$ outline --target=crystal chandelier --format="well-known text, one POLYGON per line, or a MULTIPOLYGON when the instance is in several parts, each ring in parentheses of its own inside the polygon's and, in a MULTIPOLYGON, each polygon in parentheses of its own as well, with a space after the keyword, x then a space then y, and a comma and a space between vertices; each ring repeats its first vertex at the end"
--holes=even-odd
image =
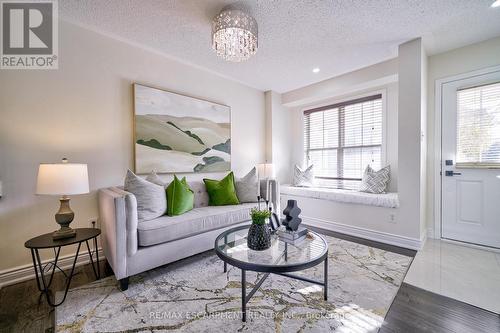
POLYGON ((256 20, 252 17, 241 10, 231 9, 227 9, 221 11, 214 19, 212 25, 212 47, 219 56, 228 61, 238 62, 246 60, 257 52, 258 44, 258 29, 256 20))

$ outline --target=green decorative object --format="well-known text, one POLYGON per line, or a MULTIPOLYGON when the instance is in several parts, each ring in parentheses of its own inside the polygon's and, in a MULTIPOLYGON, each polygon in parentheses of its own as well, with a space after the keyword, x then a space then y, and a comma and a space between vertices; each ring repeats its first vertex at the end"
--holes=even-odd
POLYGON ((180 181, 175 174, 174 176, 174 180, 170 183, 166 189, 167 197, 167 216, 175 216, 183 214, 193 209, 194 203, 194 192, 190 189, 184 176, 180 181))
POLYGON ((234 183, 234 176, 233 172, 231 172, 220 181, 208 179, 203 179, 209 196, 209 206, 236 205, 240 203, 236 194, 234 183))
POLYGON ((269 227, 266 223, 266 219, 267 219, 271 216, 271 212, 268 210, 260 210, 256 208, 253 208, 250 213, 252 221, 252 224, 249 229, 247 239, 247 246, 251 249, 258 251, 268 249, 271 245, 271 232, 269 227))

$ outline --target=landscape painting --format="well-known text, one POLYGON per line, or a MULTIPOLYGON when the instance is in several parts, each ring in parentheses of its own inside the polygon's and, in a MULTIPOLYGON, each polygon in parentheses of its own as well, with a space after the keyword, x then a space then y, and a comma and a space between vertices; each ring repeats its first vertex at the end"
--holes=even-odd
POLYGON ((231 136, 230 107, 138 84, 134 84, 135 100, 135 165, 136 173, 141 174, 149 173, 154 170, 159 173, 216 172, 230 171, 231 147, 231 136))

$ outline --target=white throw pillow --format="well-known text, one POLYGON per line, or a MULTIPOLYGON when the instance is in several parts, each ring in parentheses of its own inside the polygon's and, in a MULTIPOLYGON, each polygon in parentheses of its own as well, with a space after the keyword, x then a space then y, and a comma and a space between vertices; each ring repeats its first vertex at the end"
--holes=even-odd
POLYGON ((257 171, 255 166, 248 174, 241 178, 235 180, 235 185, 236 193, 240 203, 253 202, 257 202, 258 188, 258 182, 257 171))
POLYGON ((359 191, 361 192, 374 193, 376 194, 385 193, 388 184, 390 180, 390 166, 387 166, 377 171, 373 170, 369 164, 365 169, 359 191))
POLYGON ((140 222, 154 219, 165 214, 167 207, 166 192, 164 187, 150 182, 134 174, 134 173, 128 169, 124 184, 124 190, 135 195, 137 202, 138 223, 140 222))
POLYGON ((292 182, 292 186, 303 187, 310 187, 314 186, 314 180, 313 165, 311 165, 304 170, 300 169, 297 165, 295 165, 294 170, 292 182))

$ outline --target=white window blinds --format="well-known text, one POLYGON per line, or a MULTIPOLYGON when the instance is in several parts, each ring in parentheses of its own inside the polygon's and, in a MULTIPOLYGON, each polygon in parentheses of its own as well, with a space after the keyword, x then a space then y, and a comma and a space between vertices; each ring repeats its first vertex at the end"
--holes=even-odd
POLYGON ((468 167, 500 167, 500 83, 485 85, 458 90, 457 95, 457 166, 468 167))
POLYGON ((382 141, 382 99, 381 94, 310 110, 304 111, 304 145, 306 164, 313 164, 315 175, 321 185, 339 188, 354 189, 358 187, 364 170, 369 163, 376 171, 381 167, 382 141))

